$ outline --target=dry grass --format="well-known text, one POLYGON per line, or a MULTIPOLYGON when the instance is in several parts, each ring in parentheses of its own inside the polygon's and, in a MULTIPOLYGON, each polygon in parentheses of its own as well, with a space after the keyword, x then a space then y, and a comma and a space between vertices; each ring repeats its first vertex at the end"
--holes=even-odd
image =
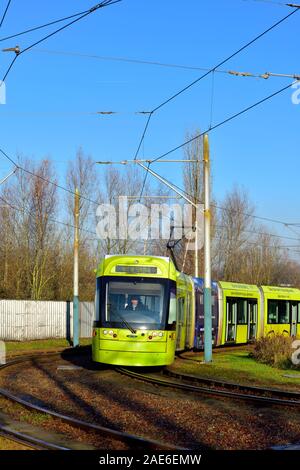
POLYGON ((12 440, 4 438, 0 436, 0 451, 7 450, 29 450, 31 449, 27 447, 22 445, 22 444, 15 442, 12 440))
POLYGON ((292 344, 295 338, 279 334, 275 334, 269 336, 263 337, 259 339, 255 342, 253 351, 252 355, 255 360, 261 363, 266 364, 279 369, 283 369, 296 368, 296 367, 292 362, 292 355, 294 351, 292 344))

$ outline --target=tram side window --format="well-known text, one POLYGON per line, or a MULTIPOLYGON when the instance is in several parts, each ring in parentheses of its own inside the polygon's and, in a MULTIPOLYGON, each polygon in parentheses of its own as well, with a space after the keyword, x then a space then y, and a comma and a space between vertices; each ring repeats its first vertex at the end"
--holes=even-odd
POLYGON ((237 302, 237 324, 242 325, 247 324, 247 301, 246 301, 242 299, 238 299, 237 302))
POLYGON ((237 323, 239 325, 246 325, 248 321, 247 302, 247 300, 242 298, 228 298, 227 306, 228 322, 229 324, 233 323, 237 323))
POLYGON ((178 307, 177 305, 178 311, 178 321, 182 323, 183 323, 184 317, 184 311, 185 299, 186 298, 182 297, 178 299, 178 307))
POLYGON ((279 323, 286 324, 286 323, 290 323, 290 316, 289 301, 279 301, 279 306, 278 319, 279 323))
POLYGON ((228 324, 232 324, 235 323, 234 318, 234 311, 233 311, 236 305, 235 304, 232 299, 228 299, 227 302, 227 307, 226 305, 227 313, 227 320, 228 324))
POLYGON ((256 316, 257 302, 255 301, 249 301, 248 303, 249 307, 250 321, 250 323, 255 323, 256 321, 256 316))
POLYGON ((102 304, 106 302, 106 296, 105 291, 103 292, 102 278, 98 277, 97 276, 96 283, 95 302, 95 321, 100 321, 101 317, 101 308, 102 304))
POLYGON ((96 287, 95 298, 94 302, 95 310, 95 321, 99 321, 100 319, 100 289, 97 284, 96 287))
POLYGON ((226 307, 227 313, 227 324, 228 322, 227 329, 228 327, 226 341, 234 341, 235 339, 235 327, 236 319, 235 321, 236 315, 236 302, 232 299, 227 299, 227 303, 226 307))
POLYGON ((271 324, 286 324, 290 323, 290 316, 289 301, 281 300, 268 300, 268 323, 271 324))
POLYGON ((171 287, 170 296, 170 303, 168 320, 168 324, 171 325, 174 323, 176 323, 177 311, 177 304, 176 293, 175 289, 172 289, 171 287))
POLYGON ((268 300, 268 323, 271 324, 278 323, 277 308, 277 301, 268 300))
POLYGON ((189 293, 187 296, 187 323, 190 323, 191 322, 192 314, 192 301, 191 296, 189 293))
POLYGON ((190 330, 192 321, 192 299, 190 294, 188 292, 187 297, 187 313, 186 320, 187 332, 187 336, 188 338, 190 334, 190 330))

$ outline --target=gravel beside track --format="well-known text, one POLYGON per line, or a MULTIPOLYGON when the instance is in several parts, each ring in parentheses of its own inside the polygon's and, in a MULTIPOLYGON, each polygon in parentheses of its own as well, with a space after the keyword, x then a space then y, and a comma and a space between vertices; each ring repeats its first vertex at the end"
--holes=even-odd
MULTIPOLYGON (((142 383, 138 380, 122 376, 112 368, 93 364, 89 356, 79 355, 75 357, 56 358, 52 360, 34 358, 23 367, 16 364, 0 374, 0 383, 2 388, 6 388, 32 402, 65 414, 122 432, 136 434, 145 438, 173 444, 181 447, 197 449, 261 449, 276 445, 282 445, 300 441, 300 414, 291 410, 280 410, 276 407, 255 403, 232 402, 224 398, 196 397, 183 391, 168 390, 156 385, 142 383)), ((54 423, 45 422, 43 426, 50 427, 54 423)))

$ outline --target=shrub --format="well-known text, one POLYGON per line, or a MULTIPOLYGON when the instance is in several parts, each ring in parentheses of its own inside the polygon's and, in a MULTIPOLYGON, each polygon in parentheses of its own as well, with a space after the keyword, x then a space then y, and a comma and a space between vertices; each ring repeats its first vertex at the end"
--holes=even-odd
POLYGON ((294 351, 292 344, 295 338, 286 335, 278 334, 272 334, 259 339, 254 343, 254 347, 252 355, 256 361, 267 364, 280 369, 284 369, 294 367, 291 360, 292 354, 294 351))

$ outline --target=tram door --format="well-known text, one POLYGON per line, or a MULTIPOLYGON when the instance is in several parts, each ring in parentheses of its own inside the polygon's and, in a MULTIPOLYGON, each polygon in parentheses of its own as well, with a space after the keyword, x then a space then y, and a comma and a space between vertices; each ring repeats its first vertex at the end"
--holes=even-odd
POLYGON ((178 297, 177 316, 177 333, 176 348, 177 350, 184 349, 185 343, 185 341, 183 335, 184 317, 185 303, 185 299, 184 297, 180 297, 179 299, 178 297))
POLYGON ((297 302, 291 301, 290 304, 290 309, 291 327, 291 336, 296 336, 297 334, 297 323, 298 311, 298 307, 299 303, 297 302))
POLYGON ((226 342, 235 342, 236 340, 236 335, 237 313, 237 304, 235 300, 236 299, 227 299, 226 306, 227 319, 226 330, 226 342))
POLYGON ((226 305, 227 320, 226 331, 226 342, 245 343, 256 337, 257 323, 257 300, 255 300, 244 298, 235 298, 227 298, 226 305))
POLYGON ((257 332, 257 301, 248 301, 248 340, 252 340, 256 338, 257 332))

